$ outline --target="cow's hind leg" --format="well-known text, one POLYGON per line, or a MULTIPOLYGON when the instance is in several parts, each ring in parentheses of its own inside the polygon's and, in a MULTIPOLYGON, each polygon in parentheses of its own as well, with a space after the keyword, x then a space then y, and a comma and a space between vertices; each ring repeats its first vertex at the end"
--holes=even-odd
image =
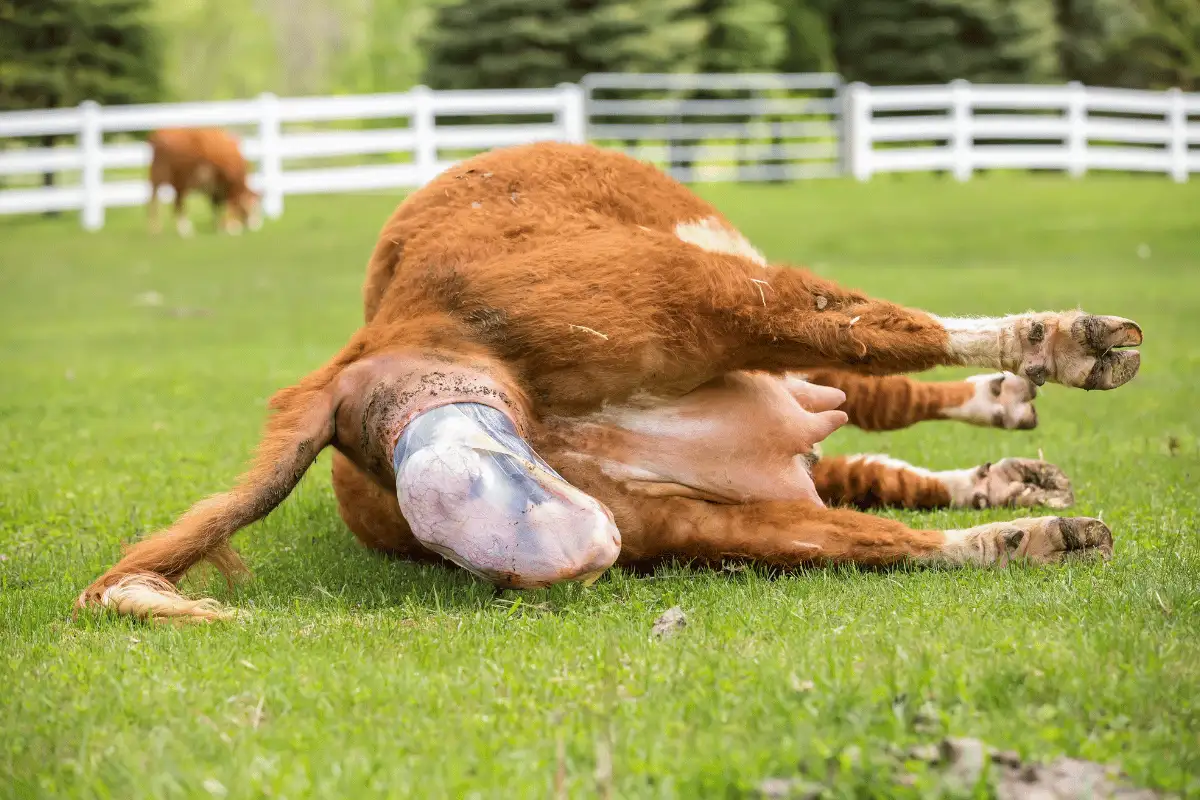
POLYGON ((936 366, 962 365, 1005 370, 1026 377, 1038 386, 1048 381, 1086 389, 1111 389, 1130 381, 1139 369, 1140 356, 1137 350, 1117 349, 1141 344, 1141 328, 1124 318, 1094 316, 1078 311, 1021 314, 999 318, 946 318, 870 298, 799 270, 781 269, 763 273, 765 288, 758 304, 747 290, 748 301, 731 312, 730 322, 738 333, 739 367, 790 371, 822 367, 848 367, 856 371, 877 374, 916 372, 936 366))
POLYGON ((818 493, 826 504, 854 506, 859 508, 892 507, 915 509, 945 508, 1044 507, 1062 509, 1072 506, 1074 499, 1070 482, 1059 468, 1047 462, 1029 459, 1011 458, 966 469, 931 471, 882 455, 854 455, 821 459, 813 466, 813 479, 818 493))
POLYGON ((172 180, 172 173, 169 163, 157 150, 153 152, 149 173, 150 194, 147 205, 147 217, 149 230, 153 234, 159 234, 161 230, 160 205, 159 192, 162 186, 169 184, 172 180))
POLYGON ((849 370, 819 369, 792 376, 812 383, 842 390, 847 398, 839 408, 846 412, 852 425, 871 431, 897 430, 925 421, 955 420, 978 426, 1026 430, 1036 428, 1037 416, 1033 401, 1038 391, 1031 381, 1006 372, 978 375, 959 381, 921 381, 900 375, 883 376, 861 375, 849 370))
POLYGON ((176 229, 179 236, 183 238, 189 238, 194 235, 194 227, 187 213, 186 200, 189 189, 188 184, 182 180, 177 180, 174 184, 175 197, 173 205, 176 229))
POLYGON ((150 233, 156 235, 160 233, 162 228, 161 223, 159 191, 162 184, 152 181, 150 185, 150 196, 147 205, 147 222, 150 233))
POLYGON ((718 505, 685 498, 643 501, 639 510, 641 532, 623 561, 654 560, 674 557, 712 563, 733 557, 780 565, 848 563, 879 566, 908 562, 935 565, 1003 565, 1015 560, 1049 564, 1075 557, 1108 558, 1112 552, 1112 535, 1102 522, 1089 518, 1037 517, 947 531, 911 529, 899 522, 848 510, 823 508, 807 503, 779 502, 738 505, 718 505))

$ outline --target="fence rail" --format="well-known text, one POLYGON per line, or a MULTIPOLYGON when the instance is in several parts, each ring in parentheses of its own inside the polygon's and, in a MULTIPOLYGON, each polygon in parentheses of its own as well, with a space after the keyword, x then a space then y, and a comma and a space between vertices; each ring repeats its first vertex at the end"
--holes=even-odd
POLYGON ((85 229, 102 227, 106 208, 145 203, 150 192, 144 173, 151 154, 140 134, 162 127, 222 126, 241 132, 244 154, 258 166, 252 180, 268 216, 280 215, 286 195, 417 187, 462 157, 484 149, 543 140, 592 141, 652 161, 683 181, 763 181, 851 175, 862 181, 887 172, 944 171, 963 181, 980 169, 1056 169, 1078 177, 1092 170, 1156 172, 1183 182, 1200 169, 1200 94, 1063 86, 974 85, 961 81, 942 86, 880 87, 843 83, 838 75, 738 74, 715 75, 593 74, 576 84, 533 90, 436 92, 419 86, 405 93, 280 99, 268 93, 252 100, 103 107, 88 101, 76 108, 0 113, 0 214, 79 210, 85 229))

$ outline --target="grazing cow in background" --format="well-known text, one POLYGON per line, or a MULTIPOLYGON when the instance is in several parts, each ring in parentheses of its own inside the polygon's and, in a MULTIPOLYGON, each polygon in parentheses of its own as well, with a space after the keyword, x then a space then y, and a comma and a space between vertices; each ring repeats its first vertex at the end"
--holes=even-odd
POLYGON ((259 196, 247 186, 247 163, 240 150, 237 139, 227 132, 219 129, 164 129, 151 133, 148 140, 153 152, 149 174, 151 193, 148 208, 151 230, 160 231, 158 191, 164 184, 173 187, 175 194, 174 205, 176 228, 180 236, 190 237, 195 229, 186 214, 186 197, 192 190, 205 194, 211 201, 217 230, 237 235, 244 226, 256 231, 261 225, 259 196))
POLYGON ((819 495, 869 506, 892 496, 910 505, 982 505, 1069 501, 1055 468, 1032 461, 937 474, 879 457, 842 458, 835 469, 811 473, 812 447, 855 414, 869 427, 943 416, 1018 428, 1032 413, 1006 374, 924 389, 905 378, 879 379, 857 388, 823 370, 881 376, 947 365, 977 366, 1086 389, 1111 389, 1130 381, 1139 369, 1141 330, 1130 320, 1071 311, 970 319, 939 316, 868 297, 802 270, 769 264, 712 206, 649 165, 590 146, 545 143, 489 152, 456 165, 407 198, 384 227, 367 268, 364 324, 329 362, 275 396, 255 462, 234 488, 197 503, 168 528, 138 543, 79 596, 78 603, 141 616, 215 618, 224 612, 213 600, 187 600, 175 585, 196 564, 207 559, 228 574, 244 569, 228 539, 281 504, 325 446, 334 446, 333 480, 342 518, 367 546, 411 558, 445 558, 498 585, 524 588, 594 578, 614 563, 641 564, 676 558, 711 564, 731 557, 784 566, 818 563, 1004 564, 1016 558, 1038 563, 1111 554, 1112 533, 1097 519, 1044 516, 954 530, 918 530, 891 519, 826 505, 819 495), (868 396, 887 387, 911 397, 901 409, 871 412, 868 396))

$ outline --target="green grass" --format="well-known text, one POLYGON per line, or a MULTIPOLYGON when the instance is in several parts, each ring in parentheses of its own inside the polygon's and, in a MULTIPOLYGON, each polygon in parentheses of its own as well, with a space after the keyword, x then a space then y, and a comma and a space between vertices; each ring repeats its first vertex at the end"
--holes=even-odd
MULTIPOLYGON (((645 578, 614 570, 593 587, 498 593, 460 571, 385 560, 360 549, 337 516, 325 455, 283 507, 234 539, 256 577, 232 591, 205 575, 184 584, 249 612, 242 622, 177 629, 70 611, 75 595, 119 556, 120 545, 169 522, 193 500, 230 484, 255 443, 268 395, 323 362, 357 326, 364 262, 395 197, 290 199, 286 217, 250 238, 149 239, 137 212, 113 213, 104 232, 84 235, 72 219, 0 221, 0 797, 170 797, 549 796, 561 745, 570 797, 594 795, 597 754, 610 751, 617 797, 742 796, 767 776, 825 775, 837 796, 930 794, 937 779, 924 774, 916 788, 888 788, 871 765, 888 747, 965 734, 1037 759, 1064 754, 1121 764, 1139 784, 1200 794, 1200 551, 1197 539, 1200 335, 1200 187, 1154 179, 996 176, 961 185, 932 178, 704 190, 774 259, 808 263, 848 284, 941 313, 991 313, 1076 306, 1136 318, 1146 331, 1142 374, 1117 392, 1093 393, 1050 387, 1038 398, 1041 428, 1008 433, 937 423, 887 436, 839 431, 829 450, 882 452, 940 469, 1042 451, 1073 478, 1080 514, 1101 515, 1116 534, 1116 557, 1107 565, 1035 569, 874 572, 826 568, 779 576, 755 569, 717 573, 677 565, 645 578), (688 613, 689 627, 666 643, 648 639, 653 618, 676 603, 688 613), (160 308, 134 302, 150 290, 162 294, 160 308), (844 752, 853 745, 865 754, 859 767, 844 752)), ((896 514, 928 528, 1005 519, 1004 512, 896 514)))

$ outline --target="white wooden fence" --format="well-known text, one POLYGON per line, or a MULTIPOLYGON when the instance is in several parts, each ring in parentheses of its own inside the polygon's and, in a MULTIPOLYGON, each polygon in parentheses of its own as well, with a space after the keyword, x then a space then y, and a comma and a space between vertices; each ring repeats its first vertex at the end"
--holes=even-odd
POLYGON ((421 86, 398 94, 283 99, 269 94, 243 101, 102 107, 88 102, 76 108, 0 114, 0 215, 79 209, 85 229, 101 228, 106 208, 146 203, 149 190, 145 176, 150 151, 138 135, 157 128, 214 125, 242 130, 244 152, 259 167, 252 180, 268 216, 279 216, 286 195, 417 187, 462 157, 484 149, 541 140, 594 141, 657 163, 683 180, 775 180, 850 174, 862 181, 884 172, 945 171, 964 181, 979 169, 1057 169, 1078 177, 1090 170, 1153 171, 1183 182, 1200 169, 1200 94, 1102 89, 1080 86, 995 86, 957 82, 943 86, 897 87, 844 86, 836 75, 590 75, 581 83, 540 90, 434 92, 421 86), (46 173, 56 174, 54 186, 37 185, 46 173), (53 147, 36 146, 48 135, 61 140, 53 147))
POLYGON ((103 107, 87 101, 76 108, 0 114, 0 140, 51 135, 74 138, 71 145, 0 150, 0 178, 50 173, 79 173, 78 183, 0 189, 0 214, 80 209, 84 228, 102 228, 106 207, 144 204, 150 197, 144 170, 150 159, 149 146, 126 135, 166 127, 213 126, 250 129, 241 142, 246 157, 259 165, 251 184, 262 193, 266 216, 280 216, 285 195, 344 192, 420 186, 467 153, 541 140, 585 141, 582 89, 573 83, 551 89, 534 90, 434 92, 419 86, 406 93, 283 99, 266 93, 255 100, 103 107), (389 163, 287 167, 287 162, 381 155, 396 157, 389 163), (403 122, 403 127, 340 129, 322 123, 366 120, 403 122), (120 180, 106 180, 106 171, 142 167, 142 172, 120 180))
POLYGON ((1092 169, 1164 173, 1181 182, 1200 169, 1200 94, 1186 94, 1177 89, 1161 92, 1094 88, 1075 83, 1063 86, 975 85, 962 81, 943 86, 880 87, 852 84, 845 89, 848 171, 861 181, 877 173, 907 171, 948 171, 960 180, 968 180, 974 171, 986 169, 1025 169, 1062 170, 1077 178, 1092 169))
POLYGON ((655 164, 685 182, 783 180, 841 175, 842 80, 837 74, 659 74, 605 73, 583 77, 589 140, 655 164))

